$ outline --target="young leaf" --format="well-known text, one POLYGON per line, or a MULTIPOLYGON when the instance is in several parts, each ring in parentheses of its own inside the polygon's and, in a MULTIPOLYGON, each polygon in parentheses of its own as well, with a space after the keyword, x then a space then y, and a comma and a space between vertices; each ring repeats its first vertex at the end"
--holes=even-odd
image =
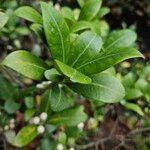
POLYGON ((73 22, 75 22, 75 20, 72 10, 68 7, 63 7, 61 10, 61 12, 64 18, 69 20, 73 22))
POLYGON ((26 51, 22 50, 17 50, 19 51, 16 51, 10 54, 6 57, 2 63, 4 65, 11 68, 16 71, 26 76, 35 80, 41 80, 43 77, 44 73, 47 69, 48 67, 46 63, 44 61, 37 57, 33 55, 26 51))
POLYGON ((99 53, 102 47, 102 42, 103 44, 101 37, 94 33, 90 31, 87 31, 81 34, 81 35, 77 37, 76 41, 74 42, 72 47, 71 50, 68 64, 71 66, 76 68, 84 63, 86 63, 95 56, 99 53))
POLYGON ((91 23, 88 21, 79 21, 75 23, 74 23, 72 27, 71 26, 71 31, 74 32, 78 32, 82 30, 89 29, 91 29, 91 23))
POLYGON ((95 57, 90 60, 88 61, 90 62, 84 63, 80 66, 79 65, 76 69, 81 72, 87 75, 91 75, 94 74, 99 73, 109 68, 122 61, 126 59, 138 57, 143 57, 143 56, 139 51, 134 48, 127 47, 123 47, 123 48, 114 49, 113 51, 105 51, 101 53, 100 53, 95 57))
POLYGON ((87 84, 91 83, 91 79, 87 76, 86 76, 83 74, 79 72, 75 69, 74 69, 71 67, 57 60, 55 60, 56 64, 59 69, 65 76, 69 77, 72 82, 82 83, 83 84, 87 84))
POLYGON ((48 45, 52 55, 54 59, 57 59, 65 63, 67 58, 69 54, 69 29, 64 19, 60 14, 60 13, 56 11, 53 7, 47 4, 48 3, 41 2, 42 13, 43 17, 43 21, 44 29, 48 45))
POLYGON ((85 0, 77 0, 78 3, 81 8, 84 6, 85 2, 85 0))
POLYGON ((4 27, 8 20, 8 16, 6 14, 2 12, 0 12, 0 30, 3 26, 4 27))
POLYGON ((57 113, 53 115, 49 118, 48 123, 56 125, 60 125, 71 126, 75 126, 80 123, 85 121, 87 118, 87 116, 85 112, 84 114, 83 107, 81 106, 79 107, 77 107, 65 110, 61 112, 57 113))
POLYGON ((101 6, 102 1, 100 0, 90 0, 86 1, 86 2, 81 10, 80 17, 79 19, 82 20, 88 20, 89 21, 93 19, 97 14, 101 6))
POLYGON ((42 22, 42 16, 38 13, 40 12, 38 12, 34 9, 32 7, 26 6, 25 6, 18 8, 14 13, 15 15, 22 18, 32 22, 42 24, 43 20, 42 22))
POLYGON ((69 95, 65 89, 65 87, 60 87, 56 85, 54 86, 52 86, 49 90, 49 97, 48 97, 51 107, 52 110, 55 111, 61 111, 73 105, 73 100, 71 96, 69 95))
POLYGON ((121 100, 121 104, 128 109, 133 111, 137 113, 142 116, 144 115, 143 111, 142 110, 137 104, 129 103, 123 100, 122 102, 121 100))
POLYGON ((15 140, 14 145, 20 147, 22 147, 28 144, 38 135, 37 131, 37 127, 33 125, 29 125, 21 129, 15 138, 15 140))
POLYGON ((84 85, 80 84, 72 83, 70 87, 76 92, 92 100, 92 99, 97 101, 101 101, 107 103, 114 103, 118 102, 125 96, 125 92, 123 87, 119 80, 109 74, 105 73, 99 73, 101 74, 94 75, 92 78, 92 83, 88 84, 89 85, 84 85))
POLYGON ((107 7, 102 7, 99 11, 97 15, 97 16, 101 18, 110 12, 110 9, 107 7))
POLYGON ((138 89, 134 88, 127 88, 126 90, 126 94, 125 99, 128 100, 139 98, 144 94, 138 89))
POLYGON ((127 47, 132 45, 135 41, 137 37, 136 33, 134 31, 127 29, 123 29, 125 30, 121 30, 115 31, 111 33, 110 32, 110 36, 109 34, 107 39, 106 37, 106 40, 104 44, 104 48, 107 52, 108 51, 114 50, 120 47, 127 47))

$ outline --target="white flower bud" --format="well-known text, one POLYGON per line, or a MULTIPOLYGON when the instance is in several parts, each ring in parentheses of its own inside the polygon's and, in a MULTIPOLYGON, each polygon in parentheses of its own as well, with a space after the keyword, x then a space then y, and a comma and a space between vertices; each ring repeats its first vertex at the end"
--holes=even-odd
POLYGON ((76 126, 80 129, 83 129, 84 127, 84 123, 82 122, 83 123, 80 123, 76 126))
POLYGON ((63 150, 64 148, 65 147, 61 144, 58 144, 56 149, 59 150, 63 150))
POLYGON ((7 125, 5 125, 4 128, 5 131, 9 130, 9 126, 7 125))
POLYGON ((39 127, 38 125, 37 132, 40 134, 44 133, 45 129, 45 127, 41 125, 39 127))
POLYGON ((10 123, 15 123, 15 119, 13 117, 10 121, 10 123))
POLYGON ((45 112, 43 112, 40 114, 40 118, 42 121, 46 121, 48 116, 49 115, 45 112))
POLYGON ((37 83, 36 88, 43 89, 44 88, 43 84, 38 84, 37 83))
POLYGON ((54 7, 55 7, 55 9, 59 11, 60 9, 60 4, 56 3, 54 7))
POLYGON ((35 124, 39 124, 40 122, 40 118, 36 116, 36 117, 33 118, 33 123, 35 124))
POLYGON ((15 124, 14 123, 10 123, 9 127, 11 128, 9 129, 14 129, 15 128, 15 124))
POLYGON ((64 86, 62 84, 58 84, 58 87, 61 88, 64 86))

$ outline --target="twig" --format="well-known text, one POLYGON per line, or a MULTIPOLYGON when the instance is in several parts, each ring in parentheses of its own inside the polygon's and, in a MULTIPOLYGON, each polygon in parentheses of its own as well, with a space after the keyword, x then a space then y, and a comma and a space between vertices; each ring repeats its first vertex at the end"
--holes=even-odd
POLYGON ((139 134, 143 132, 150 132, 150 127, 146 127, 148 128, 142 128, 131 131, 127 136, 131 136, 137 134, 139 134))

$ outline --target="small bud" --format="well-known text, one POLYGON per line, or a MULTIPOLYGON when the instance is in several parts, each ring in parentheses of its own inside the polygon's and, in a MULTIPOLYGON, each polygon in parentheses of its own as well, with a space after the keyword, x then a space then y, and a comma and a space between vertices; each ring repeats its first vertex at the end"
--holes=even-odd
POLYGON ((10 123, 15 123, 15 119, 13 117, 10 121, 10 123))
POLYGON ((38 125, 37 132, 40 134, 44 133, 45 129, 44 126, 40 125, 39 127, 38 125))
POLYGON ((60 9, 60 4, 56 3, 54 7, 55 7, 55 9, 59 11, 60 9))
POLYGON ((7 125, 5 125, 4 128, 5 131, 9 130, 9 126, 7 125))
POLYGON ((36 88, 43 89, 45 87, 41 84, 37 84, 36 87, 36 88))
POLYGON ((84 127, 84 123, 82 122, 83 123, 80 123, 76 126, 80 129, 83 129, 84 127))
POLYGON ((64 86, 62 84, 58 84, 58 87, 61 88, 64 86))
POLYGON ((33 118, 33 123, 35 124, 39 124, 40 122, 40 118, 36 116, 36 117, 33 118))
POLYGON ((69 148, 69 150, 76 150, 74 149, 76 148, 73 147, 69 148))
POLYGON ((15 124, 14 123, 10 123, 9 127, 11 128, 9 129, 14 129, 15 128, 15 124))
POLYGON ((49 115, 45 112, 43 112, 40 114, 40 118, 42 121, 46 121, 48 116, 49 115))
POLYGON ((61 144, 58 144, 56 149, 59 150, 63 150, 64 148, 65 147, 61 144))

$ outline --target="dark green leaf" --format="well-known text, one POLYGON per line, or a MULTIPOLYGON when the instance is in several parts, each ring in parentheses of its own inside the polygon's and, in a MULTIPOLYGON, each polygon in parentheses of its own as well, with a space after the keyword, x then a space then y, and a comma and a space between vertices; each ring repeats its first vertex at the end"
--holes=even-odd
POLYGON ((95 100, 100 101, 107 103, 114 103, 118 102, 125 96, 125 92, 123 87, 119 80, 109 74, 105 73, 101 73, 101 74, 94 75, 92 78, 92 83, 87 85, 78 84, 72 83, 70 87, 76 92, 86 97, 87 98, 95 100))
POLYGON ((25 104, 27 108, 33 108, 34 104, 34 98, 32 97, 26 97, 25 100, 25 104))
POLYGON ((19 8, 13 13, 17 16, 20 17, 29 21, 37 23, 42 24, 43 20, 42 22, 42 17, 36 10, 31 7, 27 6, 24 6, 19 8))
POLYGON ((57 86, 52 86, 50 90, 49 91, 49 97, 48 97, 50 102, 51 108, 53 111, 61 111, 73 105, 73 99, 69 94, 68 92, 67 94, 67 90, 66 87, 60 87, 56 85, 57 86))
POLYGON ((83 74, 79 72, 75 69, 74 69, 71 67, 57 60, 55 60, 56 64, 59 69, 65 76, 69 77, 72 82, 76 82, 84 84, 88 84, 91 83, 91 79, 87 76, 86 76, 83 74))
POLYGON ((37 131, 37 127, 33 125, 29 125, 27 126, 26 126, 20 130, 16 137, 15 138, 14 146, 15 145, 18 147, 22 147, 28 144, 38 135, 37 131))
POLYGON ((137 50, 134 48, 125 47, 121 48, 115 49, 112 51, 105 51, 101 53, 100 53, 95 57, 92 59, 88 61, 90 62, 84 63, 80 66, 79 65, 76 69, 83 73, 87 75, 94 74, 101 72, 109 68, 122 61, 126 59, 137 57, 143 57, 143 55, 137 50))
POLYGON ((4 60, 2 64, 13 69, 14 70, 26 76, 35 80, 41 80, 43 77, 44 73, 47 69, 48 67, 44 61, 37 57, 33 55, 26 51, 21 50, 17 50, 19 51, 16 51, 8 55, 4 60))
POLYGON ((69 54, 69 29, 64 19, 60 14, 60 13, 56 11, 53 7, 47 4, 48 3, 41 2, 42 13, 43 17, 43 23, 46 37, 49 48, 51 51, 51 53, 55 60, 56 59, 57 59, 63 62, 66 62, 67 57, 69 54))
POLYGON ((80 15, 80 20, 89 20, 89 21, 93 19, 97 14, 101 6, 102 1, 100 0, 90 0, 86 1, 86 2, 81 10, 80 15))
POLYGON ((68 64, 73 67, 77 68, 77 67, 82 65, 83 63, 87 63, 91 59, 99 53, 102 47, 102 42, 103 44, 101 37, 94 33, 90 31, 87 31, 81 34, 81 35, 77 37, 76 41, 74 42, 72 47, 71 50, 68 64))
POLYGON ((73 108, 65 110, 56 114, 51 116, 48 121, 48 123, 58 125, 73 126, 75 126, 80 123, 85 121, 87 119, 87 115, 84 113, 83 109, 84 108, 80 106, 80 107, 73 108))
POLYGON ((8 20, 8 17, 5 13, 1 12, 0 13, 0 29, 4 27, 8 20))
POLYGON ((15 112, 20 108, 20 104, 13 101, 6 101, 4 107, 5 111, 6 111, 10 114, 14 113, 15 112))
POLYGON ((120 47, 127 47, 132 45, 135 41, 137 37, 136 33, 134 31, 127 29, 123 29, 125 30, 121 30, 115 31, 111 33, 110 34, 106 40, 104 44, 104 49, 108 51, 114 50, 120 47))

